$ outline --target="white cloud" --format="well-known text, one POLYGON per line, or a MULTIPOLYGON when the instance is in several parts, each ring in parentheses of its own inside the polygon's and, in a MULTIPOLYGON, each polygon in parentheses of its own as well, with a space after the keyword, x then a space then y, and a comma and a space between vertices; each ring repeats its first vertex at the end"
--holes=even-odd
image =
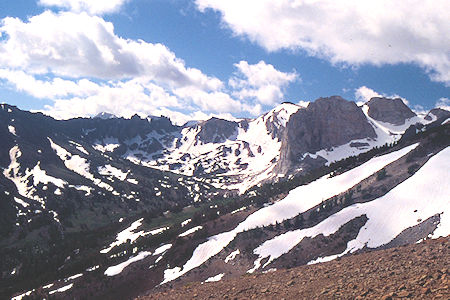
POLYGON ((436 107, 440 108, 450 111, 450 99, 445 97, 441 98, 436 102, 435 108, 436 107))
POLYGON ((251 65, 245 61, 241 61, 235 65, 237 71, 233 77, 229 80, 229 84, 234 90, 233 94, 240 99, 254 98, 263 105, 273 105, 282 100, 284 95, 283 90, 288 84, 298 79, 298 76, 296 72, 288 73, 282 72, 274 68, 274 66, 261 61, 256 64, 251 65))
POLYGON ((39 0, 38 4, 43 5, 41 6, 57 7, 69 10, 75 12, 86 12, 90 14, 103 14, 117 12, 128 0, 39 0))
POLYGON ((73 117, 82 116, 86 117, 98 114, 100 112, 106 111, 120 116, 129 117, 138 112, 142 115, 157 115, 160 109, 169 107, 174 108, 181 107, 179 100, 161 87, 151 83, 143 81, 139 79, 122 82, 113 82, 103 85, 97 85, 96 92, 87 96, 76 96, 68 98, 55 99, 53 105, 46 106, 44 112, 58 119, 65 119, 73 117))
POLYGON ((70 95, 79 96, 87 96, 92 95, 98 92, 100 86, 87 79, 83 79, 76 81, 66 80, 59 78, 54 78, 46 80, 38 80, 33 76, 19 70, 0 69, 0 79, 4 79, 14 86, 16 90, 27 93, 33 97, 40 98, 54 99, 60 97, 66 97, 70 95))
POLYGON ((362 86, 355 90, 355 97, 357 101, 357 105, 362 105, 369 100, 374 97, 382 97, 391 99, 395 99, 399 98, 403 101, 405 105, 409 106, 409 101, 405 98, 400 96, 397 94, 392 94, 390 95, 383 93, 380 94, 372 89, 365 86, 362 86))
POLYGON ((222 113, 229 112, 242 112, 242 104, 238 101, 231 98, 229 94, 222 92, 218 91, 214 92, 206 92, 197 88, 193 87, 185 87, 185 88, 174 89, 174 94, 178 96, 179 98, 192 101, 195 105, 199 107, 205 111, 213 111, 222 113))
POLYGON ((355 90, 355 97, 358 102, 359 100, 359 104, 358 105, 362 104, 370 100, 371 98, 376 97, 382 97, 382 95, 372 89, 369 88, 365 86, 362 86, 355 90))
POLYGON ((14 18, 4 18, 0 24, 0 32, 3 38, 0 42, 0 78, 18 91, 27 93, 37 98, 50 99, 55 102, 44 109, 46 113, 61 119, 79 116, 91 116, 103 111, 107 111, 122 116, 130 116, 137 112, 141 114, 156 115, 163 113, 181 120, 183 115, 187 117, 192 116, 195 111, 203 110, 212 113, 240 112, 244 107, 241 102, 233 99, 223 91, 225 87, 224 83, 217 78, 206 75, 197 69, 186 67, 184 61, 180 59, 164 45, 124 39, 115 34, 113 25, 99 17, 81 13, 65 12, 55 13, 47 11, 39 15, 29 18, 27 22, 14 18))
POLYGON ((222 83, 219 79, 207 76, 197 69, 187 68, 182 60, 178 58, 164 45, 124 39, 115 35, 113 24, 95 16, 90 16, 84 13, 78 14, 69 12, 57 13, 46 11, 40 15, 29 18, 28 22, 23 22, 17 18, 6 18, 1 21, 0 33, 6 37, 0 44, 0 67, 14 69, 20 69, 32 74, 53 74, 70 78, 90 77, 104 79, 126 79, 144 76, 160 84, 175 87, 189 86, 193 85, 206 90, 216 90, 222 87, 222 83))
POLYGON ((398 1, 384 0, 372 1, 350 0, 324 0, 320 1, 310 0, 229 0, 225 1, 215 0, 196 0, 197 7, 201 11, 212 9, 221 13, 222 21, 237 35, 245 36, 270 51, 277 51, 281 49, 304 50, 310 55, 325 58, 334 63, 343 63, 353 65, 358 65, 367 63, 376 65, 406 63, 415 63, 424 68, 434 80, 450 84, 450 37, 448 33, 450 4, 449 0, 408 0, 398 1))
POLYGON ((0 21, 0 80, 6 82, 15 90, 26 93, 36 98, 53 100, 53 104, 46 106, 43 112, 60 119, 82 116, 92 116, 104 111, 127 117, 137 113, 141 115, 166 115, 181 123, 189 118, 214 115, 221 116, 245 112, 255 116, 261 113, 264 105, 273 105, 282 100, 285 86, 299 78, 295 72, 287 73, 276 70, 273 66, 262 61, 252 66, 243 60, 236 65, 237 71, 227 84, 215 77, 209 76, 198 69, 187 67, 184 61, 163 45, 121 38, 115 34, 113 24, 97 16, 93 16, 86 13, 62 12, 56 13, 47 11, 26 21, 8 17, 0 21))

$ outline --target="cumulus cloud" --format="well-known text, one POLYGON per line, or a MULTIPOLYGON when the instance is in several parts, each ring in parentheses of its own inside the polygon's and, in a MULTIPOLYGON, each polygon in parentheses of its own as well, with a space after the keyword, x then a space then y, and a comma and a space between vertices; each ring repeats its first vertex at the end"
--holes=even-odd
POLYGON ((38 4, 49 7, 57 7, 65 9, 76 12, 86 12, 90 14, 103 14, 117 12, 128 0, 39 0, 38 4))
POLYGON ((445 12, 450 11, 450 2, 446 0, 414 0, 394 1, 388 0, 368 1, 346 0, 342 1, 328 0, 317 1, 309 0, 283 0, 279 1, 265 0, 196 0, 196 5, 201 12, 210 9, 220 12, 223 23, 237 35, 245 36, 270 51, 277 51, 283 49, 302 50, 310 55, 324 58, 334 63, 341 63, 353 65, 368 64, 380 65, 385 64, 414 63, 424 68, 434 80, 450 84, 450 36, 447 31, 450 26, 450 19, 445 12))
MULTIPOLYGON (((228 82, 223 82, 218 78, 204 74, 201 70, 189 67, 169 49, 165 45, 137 40, 125 39, 116 35, 113 24, 100 17, 89 14, 84 11, 77 13, 71 11, 57 12, 46 11, 25 21, 15 18, 7 17, 0 21, 0 80, 7 83, 11 88, 28 94, 36 98, 53 100, 53 104, 46 106, 43 112, 60 119, 82 116, 92 116, 104 111, 127 117, 137 113, 141 115, 164 115, 172 118, 179 123, 187 120, 192 117, 198 118, 206 116, 225 116, 245 112, 254 116, 260 114, 264 106, 273 105, 282 100, 285 86, 299 78, 295 72, 285 73, 262 61, 254 65, 242 61, 236 64, 237 71, 228 82)), ((85 3, 83 2, 49 1, 45 3, 85 3)))
POLYGON ((444 97, 442 98, 441 98, 437 101, 435 106, 439 108, 440 108, 450 111, 450 99, 445 97, 444 97))
POLYGON ((4 18, 0 24, 0 32, 3 38, 0 42, 0 79, 6 82, 13 88, 37 98, 54 100, 54 104, 47 106, 44 111, 57 118, 67 118, 79 116, 91 116, 103 111, 111 112, 121 116, 129 116, 137 112, 151 115, 166 114, 180 120, 183 113, 187 116, 199 116, 191 113, 201 110, 212 113, 239 112, 246 107, 224 92, 225 84, 217 78, 209 76, 197 69, 189 67, 164 45, 124 39, 115 34, 113 25, 100 17, 83 13, 64 12, 56 13, 47 11, 25 21, 15 18, 4 18))
POLYGON ((186 67, 184 61, 178 58, 164 45, 124 39, 115 34, 113 24, 95 16, 91 16, 85 13, 77 14, 69 12, 55 13, 48 11, 30 18, 27 23, 17 18, 6 18, 1 22, 0 33, 6 37, 0 44, 0 65, 5 68, 20 69, 32 74, 44 74, 51 73, 56 75, 74 78, 89 77, 104 79, 128 79, 141 76, 145 76, 161 84, 177 87, 194 85, 207 90, 215 90, 221 87, 222 83, 219 79, 207 76, 197 69, 186 67))
POLYGON ((355 97, 358 102, 358 105, 362 104, 370 100, 371 98, 376 97, 382 97, 382 95, 372 89, 369 88, 365 86, 362 86, 355 90, 355 97))
POLYGON ((365 86, 362 86, 355 90, 355 96, 358 105, 362 105, 369 100, 374 97, 382 97, 392 99, 401 99, 404 103, 404 104, 408 106, 409 105, 409 101, 405 98, 396 94, 390 94, 381 93, 381 94, 377 92, 372 89, 365 86))
POLYGON ((240 99, 255 99, 260 103, 264 105, 273 105, 281 101, 284 95, 283 90, 288 84, 298 79, 298 76, 296 72, 287 73, 279 71, 272 65, 261 61, 256 64, 251 65, 246 61, 241 61, 233 66, 237 67, 237 71, 233 77, 229 81, 229 85, 235 90, 233 94, 240 99))
POLYGON ((87 96, 92 95, 98 92, 100 86, 87 79, 81 79, 77 81, 66 80, 59 78, 54 78, 46 80, 40 80, 31 75, 19 70, 0 69, 0 79, 4 79, 12 85, 18 91, 24 92, 36 98, 45 99, 54 99, 59 97, 76 96, 87 96))

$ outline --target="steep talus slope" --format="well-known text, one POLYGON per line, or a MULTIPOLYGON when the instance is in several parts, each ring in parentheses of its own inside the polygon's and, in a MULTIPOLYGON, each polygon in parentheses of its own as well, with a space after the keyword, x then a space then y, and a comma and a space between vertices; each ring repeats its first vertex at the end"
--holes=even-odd
POLYGON ((449 289, 450 243, 448 237, 435 240, 428 240, 418 244, 346 257, 340 260, 321 264, 297 267, 287 270, 278 270, 263 274, 248 275, 218 282, 200 283, 194 283, 175 289, 162 288, 138 299, 209 299, 213 298, 228 299, 328 299, 332 298, 347 299, 395 299, 402 298, 425 299, 448 299, 450 295, 449 289))

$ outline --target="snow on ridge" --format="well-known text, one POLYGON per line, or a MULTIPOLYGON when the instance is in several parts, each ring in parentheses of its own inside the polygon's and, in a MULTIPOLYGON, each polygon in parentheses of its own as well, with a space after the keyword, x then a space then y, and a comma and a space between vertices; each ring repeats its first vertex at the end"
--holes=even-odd
POLYGON ((89 162, 85 159, 77 155, 73 155, 62 147, 53 142, 52 138, 48 138, 51 144, 51 147, 56 153, 63 162, 68 169, 84 177, 89 179, 94 180, 94 176, 89 172, 90 166, 89 162))
POLYGON ((194 227, 180 234, 179 233, 179 237, 184 237, 189 235, 197 231, 202 229, 204 227, 202 226, 197 226, 195 227, 194 227))
POLYGON ((307 155, 313 158, 322 157, 327 160, 327 165, 334 162, 344 159, 351 156, 356 156, 362 153, 366 152, 375 147, 379 147, 399 140, 401 136, 409 126, 418 123, 426 124, 430 122, 416 116, 409 119, 407 119, 403 125, 395 125, 373 119, 368 114, 369 107, 365 103, 361 108, 369 122, 375 131, 377 137, 373 139, 371 138, 366 138, 353 140, 343 145, 335 146, 330 149, 323 149, 314 153, 307 153, 303 154, 303 160, 307 155), (353 147, 350 145, 361 143, 361 146, 353 147))
POLYGON ((118 142, 117 138, 107 137, 100 141, 96 141, 92 147, 96 150, 101 152, 103 153, 108 152, 112 152, 117 148, 120 146, 119 141, 118 142))
POLYGON ((144 234, 144 231, 140 231, 135 233, 133 232, 142 225, 143 218, 140 218, 134 222, 127 228, 118 233, 115 241, 111 243, 108 247, 99 252, 104 254, 109 252, 114 247, 122 244, 129 240, 133 242, 138 238, 144 234))
POLYGON ((128 240, 132 243, 142 236, 153 235, 159 234, 170 228, 166 227, 159 228, 146 232, 142 230, 135 232, 134 231, 142 225, 143 218, 140 218, 132 223, 131 225, 117 234, 115 241, 111 243, 108 247, 99 252, 105 254, 107 253, 116 246, 120 245, 124 243, 128 240))
POLYGON ((63 162, 68 169, 92 181, 95 185, 108 191, 113 193, 113 195, 119 195, 119 193, 113 189, 113 187, 97 178, 90 172, 90 164, 87 159, 83 158, 78 155, 72 154, 62 147, 53 142, 51 138, 48 137, 52 148, 63 162))
POLYGON ((104 166, 99 166, 98 169, 99 174, 106 176, 110 176, 111 175, 122 181, 124 181, 126 178, 129 172, 130 171, 126 172, 126 173, 119 169, 114 167, 109 164, 104 166))
POLYGON ((147 234, 154 235, 159 234, 163 232, 168 229, 170 228, 168 227, 161 227, 163 228, 158 228, 150 231, 145 234, 147 234))
POLYGON ((63 280, 66 282, 76 279, 83 276, 83 274, 81 273, 77 274, 76 274, 65 279, 63 280))
POLYGON ((165 270, 163 284, 173 280, 183 275, 189 271, 199 266, 218 253, 232 241, 238 233, 259 227, 274 224, 293 217, 319 204, 324 200, 346 191, 361 181, 375 173, 387 165, 399 159, 417 147, 418 143, 381 156, 375 157, 360 166, 339 175, 332 177, 326 175, 307 185, 300 186, 294 189, 283 199, 269 206, 260 209, 250 215, 234 229, 230 231, 218 234, 209 238, 208 241, 201 244, 195 249, 192 256, 185 264, 183 268, 177 267, 165 270))
POLYGON ((172 136, 173 140, 166 137, 154 134, 145 138, 139 137, 126 141, 125 144, 130 145, 134 144, 141 145, 151 139, 155 139, 166 147, 167 153, 161 151, 149 154, 139 148, 132 150, 128 150, 124 157, 137 164, 185 175, 193 176, 196 164, 200 163, 206 172, 213 172, 218 165, 227 171, 222 176, 239 176, 242 184, 232 185, 215 182, 211 183, 219 188, 226 187, 232 189, 238 188, 242 192, 260 181, 274 176, 271 172, 274 166, 273 161, 278 159, 281 146, 281 141, 271 135, 266 122, 271 122, 276 128, 285 127, 291 115, 301 109, 299 105, 285 103, 278 106, 264 115, 252 120, 248 120, 248 126, 238 126, 235 134, 221 143, 203 143, 197 138, 201 129, 199 126, 183 128, 180 133, 172 136), (181 166, 175 169, 171 168, 174 163, 181 166))
POLYGON ((142 260, 148 256, 151 255, 151 252, 145 251, 144 252, 140 252, 138 255, 130 257, 128 260, 117 265, 109 267, 106 271, 105 269, 104 275, 109 276, 115 276, 121 273, 126 267, 135 262, 138 261, 142 260))
POLYGON ((181 223, 181 227, 184 227, 185 226, 192 221, 192 219, 188 219, 186 220, 181 223))
POLYGON ((55 290, 49 292, 49 295, 51 295, 55 293, 64 292, 72 288, 73 287, 73 283, 72 283, 68 285, 67 285, 55 290))
POLYGON ((31 170, 27 168, 23 174, 20 170, 21 166, 19 162, 18 163, 18 158, 22 156, 19 146, 16 145, 10 149, 9 153, 10 157, 10 162, 9 167, 5 169, 3 173, 5 177, 13 182, 17 188, 18 192, 21 196, 35 200, 39 202, 44 209, 45 207, 45 203, 43 199, 38 196, 33 194, 36 192, 36 186, 40 183, 47 184, 51 182, 52 183, 59 188, 63 188, 68 183, 61 179, 50 176, 46 174, 46 171, 40 168, 40 162, 37 163, 35 167, 31 170), (31 185, 30 179, 31 175, 33 178, 33 182, 31 185))
POLYGON ((286 127, 287 124, 291 116, 292 115, 302 108, 301 106, 295 104, 289 103, 284 103, 279 105, 269 112, 268 115, 269 116, 273 119, 273 115, 276 115, 277 120, 277 124, 281 125, 282 127, 286 127))
POLYGON ((169 250, 172 246, 172 244, 165 244, 163 245, 162 245, 156 249, 155 250, 153 254, 153 256, 156 256, 164 253, 169 250))
POLYGON ((16 197, 14 197, 15 202, 21 205, 26 208, 27 206, 28 208, 29 204, 20 199, 16 197))
POLYGON ((85 196, 87 196, 91 195, 91 194, 94 189, 90 187, 82 185, 79 185, 75 186, 71 185, 70 187, 72 187, 76 189, 76 190, 83 191, 85 192, 85 196))
POLYGON ((368 219, 366 223, 360 230, 356 238, 348 242, 345 251, 339 254, 326 257, 321 257, 309 263, 323 262, 331 260, 348 253, 352 253, 364 247, 375 248, 387 244, 405 229, 417 225, 421 221, 440 213, 440 223, 431 237, 435 238, 450 235, 450 203, 448 197, 450 193, 449 175, 450 165, 450 147, 448 147, 431 158, 412 176, 381 197, 366 203, 357 203, 344 209, 329 217, 314 227, 290 231, 265 242, 253 251, 260 257, 254 263, 254 268, 248 271, 251 272, 259 268, 263 259, 270 258, 263 267, 267 266, 271 262, 292 249, 306 237, 312 238, 320 234, 328 236, 336 232, 343 225, 357 217, 365 215, 368 219), (390 230, 380 230, 386 227, 390 230))
POLYGON ((34 289, 29 291, 28 291, 16 296, 11 298, 11 300, 20 300, 22 299, 26 296, 28 296, 36 290, 34 289))

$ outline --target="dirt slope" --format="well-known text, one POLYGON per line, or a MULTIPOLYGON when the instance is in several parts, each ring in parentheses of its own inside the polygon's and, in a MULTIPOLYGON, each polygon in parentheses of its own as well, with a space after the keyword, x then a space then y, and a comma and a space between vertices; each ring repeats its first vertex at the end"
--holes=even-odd
POLYGON ((257 274, 245 275, 239 278, 211 283, 194 283, 172 290, 163 286, 138 299, 278 299, 396 299, 401 298, 424 299, 450 299, 449 279, 450 251, 450 237, 434 240, 429 240, 417 244, 344 257, 344 258, 326 263, 298 267, 287 270, 280 270, 264 274, 257 274))

